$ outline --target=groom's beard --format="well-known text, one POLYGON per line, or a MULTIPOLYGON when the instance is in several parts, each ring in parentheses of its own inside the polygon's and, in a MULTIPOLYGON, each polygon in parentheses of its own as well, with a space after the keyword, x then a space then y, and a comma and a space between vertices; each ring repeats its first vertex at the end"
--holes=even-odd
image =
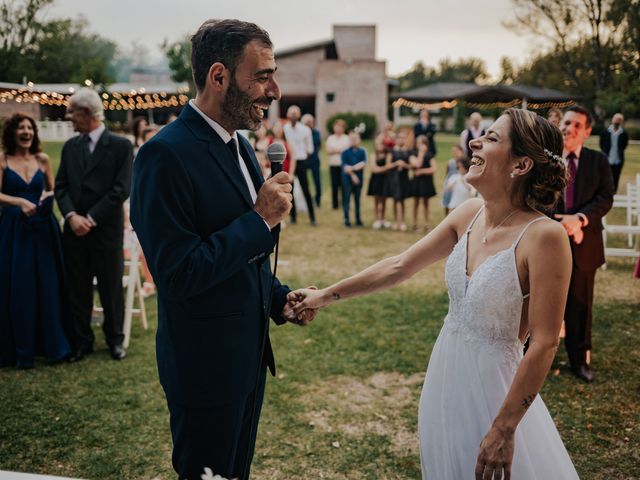
POLYGON ((234 77, 232 77, 230 84, 222 105, 222 109, 224 114, 228 120, 228 124, 235 130, 241 130, 245 129, 254 131, 258 129, 263 119, 253 118, 251 114, 254 103, 269 105, 273 99, 266 97, 262 97, 255 99, 251 98, 248 94, 241 90, 236 82, 234 77))

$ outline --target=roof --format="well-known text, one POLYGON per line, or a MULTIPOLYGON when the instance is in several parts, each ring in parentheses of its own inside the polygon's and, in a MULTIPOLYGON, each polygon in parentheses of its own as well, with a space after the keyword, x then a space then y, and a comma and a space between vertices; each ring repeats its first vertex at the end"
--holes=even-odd
POLYGON ((576 99, 573 95, 551 89, 525 85, 479 85, 471 83, 451 82, 441 82, 420 87, 407 91, 396 93, 391 99, 402 98, 418 102, 432 102, 451 101, 455 99, 462 99, 467 101, 480 103, 503 102, 525 98, 529 101, 536 102, 566 101, 576 99))
POLYGON ((328 40, 320 41, 277 51, 275 54, 276 59, 288 57, 316 50, 324 49, 326 53, 326 59, 338 59, 335 41, 332 39, 328 40))

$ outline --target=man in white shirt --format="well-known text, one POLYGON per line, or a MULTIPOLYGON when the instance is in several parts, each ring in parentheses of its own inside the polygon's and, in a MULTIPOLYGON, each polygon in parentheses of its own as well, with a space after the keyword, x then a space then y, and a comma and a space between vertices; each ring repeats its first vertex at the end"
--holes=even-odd
MULTIPOLYGON (((313 142, 311 129, 300 122, 301 112, 299 106, 293 105, 287 109, 287 116, 289 123, 284 126, 284 132, 287 141, 292 150, 292 154, 296 160, 295 172, 289 172, 297 176, 306 202, 311 225, 316 225, 313 203, 309 188, 307 172, 308 168, 306 161, 309 155, 313 153, 313 142)), ((291 212, 291 219, 292 223, 296 223, 297 219, 296 207, 294 202, 291 212)))
POLYGON ((158 329, 156 340, 158 371, 167 400, 173 444, 173 465, 180 479, 200 479, 205 467, 226 478, 248 479, 268 371, 275 375, 274 355, 269 338, 269 317, 279 324, 290 322, 302 324, 310 319, 295 316, 286 296, 291 290, 274 278, 268 259, 278 240, 278 224, 288 215, 291 199, 291 177, 284 171, 264 181, 255 153, 247 139, 237 133, 241 129, 257 130, 271 102, 281 97, 275 76, 276 66, 269 34, 255 24, 233 20, 211 20, 204 23, 192 38, 192 69, 197 92, 195 100, 186 105, 179 117, 142 146, 135 161, 131 199, 131 218, 158 289, 158 329))

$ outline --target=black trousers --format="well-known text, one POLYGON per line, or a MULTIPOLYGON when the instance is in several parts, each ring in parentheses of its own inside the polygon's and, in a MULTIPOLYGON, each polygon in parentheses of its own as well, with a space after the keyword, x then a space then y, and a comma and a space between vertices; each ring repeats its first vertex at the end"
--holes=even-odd
POLYGON ((614 192, 617 192, 619 184, 619 180, 621 175, 622 166, 623 165, 620 164, 616 165, 610 165, 611 170, 614 182, 614 192))
MULTIPOLYGON (((306 160, 298 160, 296 163, 296 170, 295 174, 299 181, 307 206, 309 217, 311 222, 315 222, 315 217, 313 201, 310 193, 307 173, 309 169, 306 164, 306 160)), ((297 222, 297 210, 294 202, 290 213, 292 222, 297 222)))
POLYGON ((339 205, 339 195, 341 191, 342 185, 341 180, 342 166, 330 166, 331 187, 332 199, 332 208, 337 209, 339 205))
POLYGON ((316 206, 320 208, 322 189, 321 184, 320 161, 317 157, 315 160, 306 160, 310 163, 308 165, 311 172, 315 189, 315 198, 316 206))
POLYGON ((93 331, 91 327, 91 320, 93 305, 93 277, 97 279, 99 296, 104 312, 104 318, 103 329, 107 343, 110 347, 123 344, 124 338, 123 330, 124 314, 124 295, 122 282, 124 267, 123 248, 111 249, 92 249, 67 240, 64 243, 65 264, 67 272, 69 304, 69 323, 67 327, 69 338, 74 349, 92 349, 95 340, 93 331))
POLYGON ((214 475, 220 475, 227 479, 237 478, 244 480, 249 479, 250 465, 254 453, 258 422, 264 395, 266 376, 266 366, 260 374, 257 390, 231 404, 209 408, 191 408, 169 403, 170 425, 173 442, 172 464, 180 480, 200 480, 205 467, 210 468, 214 475))
POLYGON ((580 270, 573 266, 565 314, 565 344, 570 364, 576 366, 586 364, 586 352, 591 349, 592 310, 595 275, 596 270, 580 270))

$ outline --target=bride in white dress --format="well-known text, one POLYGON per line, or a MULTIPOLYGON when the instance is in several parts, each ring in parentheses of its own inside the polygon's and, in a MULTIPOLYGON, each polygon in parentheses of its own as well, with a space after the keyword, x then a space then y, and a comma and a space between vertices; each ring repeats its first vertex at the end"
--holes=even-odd
POLYGON ((498 479, 574 479, 578 476, 544 403, 538 394, 555 356, 571 272, 571 254, 566 234, 562 226, 539 212, 554 205, 566 184, 566 171, 562 158, 563 140, 559 130, 541 117, 529 111, 509 109, 481 137, 470 142, 473 153, 472 164, 466 179, 485 199, 472 199, 459 206, 431 232, 403 253, 379 262, 360 273, 321 290, 302 289, 291 293, 289 299, 297 313, 307 308, 319 308, 341 299, 387 289, 407 279, 428 265, 448 255, 445 274, 450 300, 449 311, 433 350, 425 378, 419 409, 420 452, 423 478, 431 480, 498 479), (528 335, 530 340, 528 351, 523 358, 523 343, 528 335))

